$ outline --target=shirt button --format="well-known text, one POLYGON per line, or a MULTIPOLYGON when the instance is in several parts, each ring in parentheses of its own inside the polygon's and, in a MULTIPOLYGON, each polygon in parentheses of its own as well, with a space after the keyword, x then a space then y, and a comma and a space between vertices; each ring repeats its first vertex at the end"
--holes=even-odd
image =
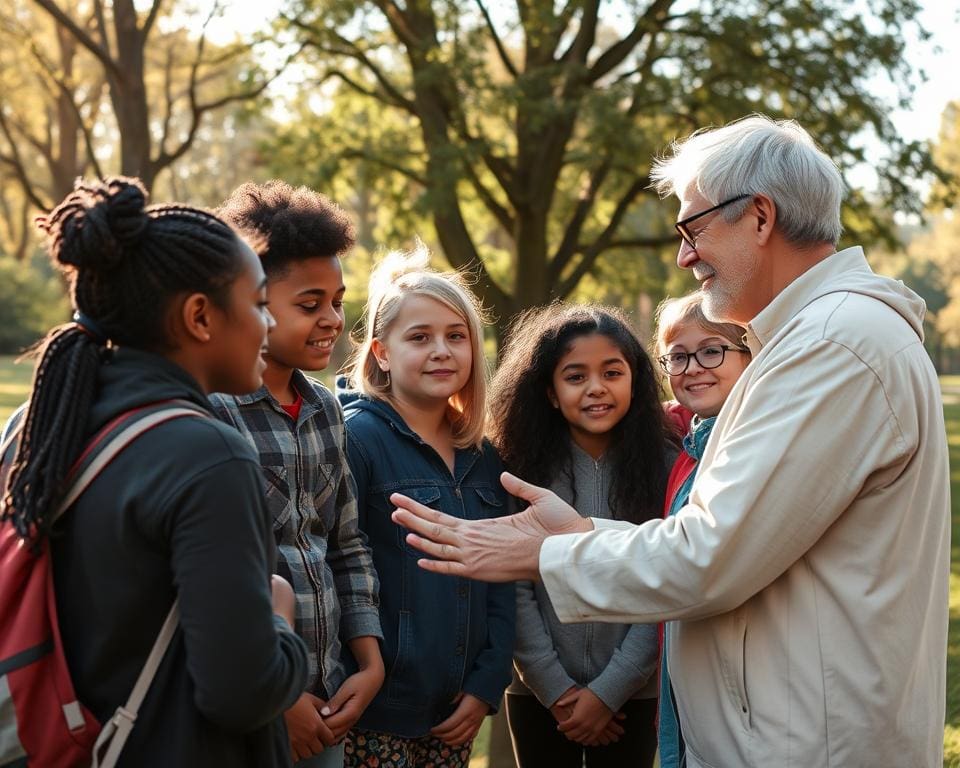
POLYGON ((469 592, 469 587, 465 585, 459 586, 459 596, 464 598, 468 596, 469 592))
POLYGON ((458 645, 455 650, 456 654, 456 655, 461 656, 464 654, 464 646, 462 645, 458 645))

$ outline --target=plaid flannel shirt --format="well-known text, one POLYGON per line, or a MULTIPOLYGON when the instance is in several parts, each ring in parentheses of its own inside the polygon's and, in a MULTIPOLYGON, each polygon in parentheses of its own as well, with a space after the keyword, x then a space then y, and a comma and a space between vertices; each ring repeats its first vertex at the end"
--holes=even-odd
POLYGON ((309 653, 310 676, 307 690, 326 699, 333 695, 347 676, 342 657, 342 643, 361 636, 382 637, 379 618, 378 581, 365 535, 358 528, 354 484, 346 459, 345 433, 342 412, 333 394, 319 382, 295 370, 292 383, 304 400, 296 425, 265 387, 248 396, 214 395, 210 399, 217 415, 245 435, 257 449, 265 478, 266 496, 278 549, 278 573, 290 582, 296 595, 296 632, 306 643, 309 653))

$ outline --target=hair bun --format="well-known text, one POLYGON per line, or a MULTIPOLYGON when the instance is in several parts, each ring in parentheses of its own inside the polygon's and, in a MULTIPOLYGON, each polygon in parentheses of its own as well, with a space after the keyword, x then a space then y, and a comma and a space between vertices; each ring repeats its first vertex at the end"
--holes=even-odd
POLYGON ((60 263, 78 268, 107 269, 118 266, 143 239, 153 218, 146 211, 147 193, 139 179, 120 177, 109 177, 101 181, 86 181, 78 179, 72 192, 46 217, 39 220, 40 225, 48 234, 51 255, 60 263))

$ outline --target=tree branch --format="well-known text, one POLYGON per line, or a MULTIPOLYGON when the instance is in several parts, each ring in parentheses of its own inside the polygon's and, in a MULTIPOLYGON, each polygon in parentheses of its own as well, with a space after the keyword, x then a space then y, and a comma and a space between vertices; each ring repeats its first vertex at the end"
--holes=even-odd
POLYGON ((401 91, 372 60, 364 50, 354 42, 331 30, 332 37, 345 49, 338 49, 325 44, 316 37, 315 30, 298 19, 292 19, 292 22, 308 35, 307 43, 321 52, 348 57, 361 63, 380 85, 392 101, 395 106, 402 108, 410 113, 415 115, 415 108, 412 100, 405 96, 401 91))
POLYGON ((629 34, 605 50, 591 68, 588 76, 589 82, 595 82, 620 65, 641 40, 645 34, 660 31, 668 18, 667 13, 674 0, 655 0, 639 19, 629 34))
POLYGON ((617 203, 614 211, 607 225, 594 242, 582 250, 582 257, 580 261, 570 274, 561 283, 558 293, 561 298, 568 296, 581 280, 593 267, 599 254, 608 248, 626 212, 638 195, 642 193, 646 186, 646 179, 636 178, 617 203))
POLYGON ((577 246, 583 226, 590 212, 594 206, 599 189, 609 173, 611 166, 610 158, 605 158, 591 173, 585 192, 581 197, 566 228, 561 242, 553 258, 548 267, 549 278, 552 283, 558 280, 569 262, 577 251, 577 246))
POLYGON ((519 76, 518 71, 512 61, 506 50, 500 37, 496 30, 488 10, 482 0, 475 0, 485 21, 503 65, 515 80, 519 76))
POLYGON ((164 114, 161 126, 161 135, 158 144, 161 154, 164 150, 169 136, 172 119, 174 99, 172 91, 173 67, 173 46, 167 48, 163 71, 164 73, 163 87, 164 99, 164 114))
POLYGON ((429 186, 426 178, 418 174, 414 171, 398 163, 358 148, 344 149, 339 153, 340 157, 347 159, 360 159, 396 172, 425 188, 429 186))
POLYGON ((615 240, 611 240, 605 244, 603 251, 619 248, 659 248, 677 241, 677 236, 673 234, 655 237, 635 238, 628 238, 615 240))
POLYGON ((59 24, 63 27, 84 47, 89 51, 117 78, 121 78, 123 74, 118 65, 111 57, 105 45, 98 44, 88 33, 79 26, 51 0, 32 0, 44 10, 59 24))
POLYGON ((393 0, 373 0, 377 6, 386 17, 388 22, 402 44, 409 48, 415 48, 419 46, 420 40, 411 27, 407 18, 404 14, 403 9, 393 0))
POLYGON ((510 237, 514 237, 515 227, 515 220, 508 210, 496 200, 492 193, 483 183, 470 162, 465 159, 464 166, 468 179, 482 202, 504 230, 510 237))
POLYGON ((10 155, 0 155, 0 160, 12 168, 13 172, 18 179, 25 194, 36 207, 45 211, 50 210, 52 206, 42 199, 33 187, 16 143, 11 132, 10 127, 2 110, 0 110, 0 130, 6 138, 10 148, 10 155))
POLYGON ((142 39, 146 41, 158 17, 162 4, 162 0, 154 0, 148 15, 142 27, 142 39))

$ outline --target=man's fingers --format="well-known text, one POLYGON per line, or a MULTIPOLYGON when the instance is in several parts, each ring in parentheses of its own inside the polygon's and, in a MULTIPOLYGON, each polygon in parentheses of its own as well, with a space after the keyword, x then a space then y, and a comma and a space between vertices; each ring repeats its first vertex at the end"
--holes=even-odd
POLYGON ((428 524, 440 525, 446 528, 456 528, 460 520, 455 517, 442 513, 399 493, 395 493, 390 496, 390 502, 400 509, 410 513, 410 520, 416 519, 428 524))
POLYGON ((465 565, 459 562, 423 558, 417 561, 418 566, 425 571, 451 576, 468 577, 470 576, 465 565))
POLYGON ((460 553, 458 548, 455 544, 438 542, 429 537, 412 533, 406 533, 405 538, 406 542, 411 546, 421 551, 425 554, 440 560, 456 561, 460 560, 460 553))
POLYGON ((543 488, 524 481, 509 472, 503 472, 500 477, 501 483, 505 490, 510 494, 531 503, 535 502, 539 498, 548 491, 543 488))

